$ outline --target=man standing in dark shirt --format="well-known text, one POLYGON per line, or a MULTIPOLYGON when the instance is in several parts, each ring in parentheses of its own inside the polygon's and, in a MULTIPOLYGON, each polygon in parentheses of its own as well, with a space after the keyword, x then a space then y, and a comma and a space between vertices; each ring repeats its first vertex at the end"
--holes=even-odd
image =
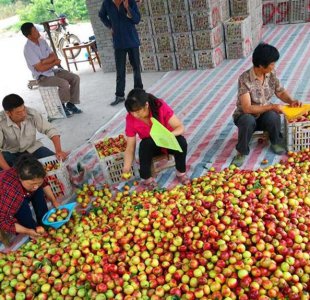
POLYGON ((134 88, 139 88, 143 89, 143 86, 141 76, 139 50, 140 42, 135 25, 139 23, 141 17, 135 0, 104 0, 101 8, 99 12, 99 17, 106 27, 110 28, 112 33, 115 57, 116 69, 116 99, 110 104, 113 106, 124 101, 125 91, 126 67, 126 56, 128 52, 129 61, 133 69, 134 79, 134 88))

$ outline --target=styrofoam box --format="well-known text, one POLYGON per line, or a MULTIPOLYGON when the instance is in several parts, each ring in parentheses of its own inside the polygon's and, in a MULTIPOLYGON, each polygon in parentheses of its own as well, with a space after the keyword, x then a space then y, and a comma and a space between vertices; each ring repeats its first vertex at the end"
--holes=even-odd
MULTIPOLYGON (((153 16, 158 16, 165 15, 169 13, 167 0, 148 0, 148 8, 149 6, 150 15, 153 16)), ((147 0, 143 0, 146 1, 147 1, 147 0)))
POLYGON ((169 33, 164 33, 166 34, 161 34, 154 36, 154 40, 156 52, 159 53, 167 53, 174 52, 174 47, 172 35, 169 33))
POLYGON ((275 7, 276 7, 275 12, 275 23, 278 24, 288 24, 290 20, 289 15, 290 17, 290 12, 289 14, 290 9, 290 5, 289 0, 276 0, 275 7))
POLYGON ((192 33, 190 32, 183 32, 181 33, 173 33, 173 38, 176 51, 189 50, 193 50, 193 46, 192 33))
POLYGON ((222 24, 220 24, 214 28, 209 30, 195 31, 192 32, 194 50, 202 50, 211 49, 217 46, 223 42, 224 38, 223 28, 222 24))
POLYGON ((285 131, 287 147, 288 151, 298 152, 306 148, 310 148, 310 121, 298 122, 290 123, 285 119, 284 125, 285 127, 285 131))
POLYGON ((171 24, 172 32, 190 32, 191 30, 191 26, 190 15, 187 13, 179 13, 175 14, 171 14, 169 15, 171 24))
POLYGON ((195 57, 192 51, 180 51, 175 53, 177 64, 177 69, 180 70, 189 70, 194 69, 196 68, 195 57))
POLYGON ((224 21, 225 39, 227 42, 231 42, 241 40, 248 38, 251 34, 251 17, 249 16, 241 16, 239 17, 233 17, 228 20, 225 23, 224 21))
POLYGON ((217 6, 213 8, 211 12, 209 11, 198 11, 190 12, 192 29, 193 31, 211 29, 217 26, 221 20, 220 11, 219 6, 217 6))
POLYGON ((155 44, 152 35, 147 35, 143 36, 140 36, 140 49, 141 53, 154 53, 155 51, 155 44))
POLYGON ((229 19, 230 17, 230 5, 229 0, 221 0, 220 3, 220 11, 221 21, 225 21, 229 19))
POLYGON ((308 0, 290 0, 290 15, 289 20, 290 18, 290 23, 299 23, 307 21, 308 18, 309 4, 308 0))
POLYGON ((151 20, 152 27, 154 35, 157 35, 171 32, 171 28, 170 19, 168 15, 163 15, 161 16, 153 16, 153 18, 151 20))
POLYGON ((249 37, 249 38, 243 40, 228 42, 226 42, 226 53, 227 59, 236 59, 243 58, 247 56, 251 53, 253 49, 252 42, 252 38, 249 37))
POLYGON ((155 54, 141 54, 140 58, 142 71, 144 72, 151 71, 158 71, 158 67, 157 58, 155 54))
POLYGON ((138 25, 136 25, 136 28, 140 36, 147 35, 153 34, 152 33, 152 31, 151 18, 147 16, 142 16, 138 25))
POLYGON ((195 56, 197 69, 213 68, 219 65, 225 58, 225 50, 224 43, 220 44, 220 45, 213 49, 207 50, 195 51, 195 56))
POLYGON ((174 13, 188 11, 189 9, 188 1, 186 0, 168 0, 168 5, 169 11, 170 13, 174 13))
POLYGON ((218 1, 216 0, 188 0, 189 4, 190 10, 194 11, 197 10, 197 11, 202 10, 209 10, 209 12, 212 8, 213 7, 218 4, 218 1))
POLYGON ((263 24, 265 25, 270 24, 274 24, 275 22, 275 0, 272 0, 268 1, 264 1, 262 5, 262 12, 263 24))
POLYGON ((158 53, 156 54, 158 62, 159 71, 165 71, 176 70, 177 66, 176 67, 176 62, 175 53, 173 52, 171 53, 158 53))
POLYGON ((148 3, 148 1, 141 1, 137 2, 140 14, 143 16, 149 16, 150 14, 148 3))
POLYGON ((70 180, 69 173, 66 167, 66 165, 59 161, 58 160, 55 155, 39 159, 43 166, 47 166, 49 164, 59 164, 59 165, 58 169, 50 171, 48 171, 46 175, 46 179, 51 188, 52 191, 56 199, 62 200, 62 201, 66 199, 72 195, 73 191, 72 186, 70 180))

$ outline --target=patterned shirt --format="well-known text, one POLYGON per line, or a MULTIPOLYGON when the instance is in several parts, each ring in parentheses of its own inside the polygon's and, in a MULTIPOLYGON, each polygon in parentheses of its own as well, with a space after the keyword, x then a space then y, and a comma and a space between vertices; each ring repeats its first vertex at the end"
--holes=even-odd
POLYGON ((280 84, 279 80, 276 76, 275 70, 270 73, 265 74, 265 79, 263 85, 257 77, 254 71, 253 67, 246 71, 239 77, 238 86, 238 92, 237 107, 233 114, 234 120, 242 114, 244 113, 241 106, 240 96, 241 96, 249 92, 251 100, 251 105, 266 105, 271 99, 274 95, 276 93, 284 91, 284 88, 280 84))
POLYGON ((17 223, 17 219, 14 216, 18 211, 25 197, 28 196, 23 187, 18 177, 17 172, 15 168, 11 168, 11 169, 0 172, 0 229, 10 232, 14 233, 16 232, 15 227, 15 223, 17 223))
POLYGON ((22 122, 20 127, 9 118, 5 112, 0 112, 0 151, 7 151, 11 153, 23 152, 28 151, 26 152, 32 153, 44 145, 36 139, 36 135, 37 131, 48 136, 50 139, 54 136, 59 135, 58 131, 48 122, 35 110, 27 107, 27 115, 26 119, 22 122))

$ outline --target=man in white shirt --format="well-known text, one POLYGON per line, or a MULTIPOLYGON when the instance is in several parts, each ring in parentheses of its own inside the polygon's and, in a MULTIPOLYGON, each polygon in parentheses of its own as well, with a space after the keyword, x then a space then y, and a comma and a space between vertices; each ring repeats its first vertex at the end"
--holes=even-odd
POLYGON ((67 116, 71 116, 73 114, 78 114, 82 112, 76 105, 80 103, 80 80, 79 76, 60 68, 60 61, 55 53, 51 49, 45 40, 41 38, 40 34, 33 23, 27 22, 20 27, 23 34, 27 39, 27 41, 24 47, 24 54, 28 67, 32 73, 33 77, 38 80, 40 86, 57 86, 59 90, 59 96, 67 116))

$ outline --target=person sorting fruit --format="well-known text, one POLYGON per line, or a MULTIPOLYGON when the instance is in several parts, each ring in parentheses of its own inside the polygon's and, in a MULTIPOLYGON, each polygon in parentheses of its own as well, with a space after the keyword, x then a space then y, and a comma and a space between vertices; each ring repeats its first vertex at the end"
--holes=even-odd
POLYGON ((239 77, 238 86, 238 97, 235 110, 233 114, 233 119, 235 124, 238 128, 238 141, 236 147, 238 153, 231 162, 238 167, 241 166, 249 153, 249 144, 254 131, 264 131, 268 132, 271 145, 271 149, 275 154, 280 155, 286 153, 283 137, 281 130, 281 117, 282 109, 280 104, 274 104, 270 102, 274 95, 283 102, 292 106, 300 106, 301 102, 292 98, 289 94, 281 85, 274 69, 277 62, 280 56, 278 51, 274 46, 264 43, 260 43, 255 49, 252 56, 253 67, 245 72, 239 77))
POLYGON ((53 194, 50 186, 46 184, 44 180, 46 173, 43 166, 36 158, 29 154, 24 154, 17 159, 15 166, 8 170, 4 170, 0 172, 0 229, 7 232, 14 233, 19 233, 28 235, 33 238, 39 237, 44 232, 44 228, 42 226, 42 218, 48 210, 45 197, 52 202, 54 207, 58 207, 58 204, 53 194), (31 202, 36 216, 37 222, 33 219, 29 204, 31 202))
POLYGON ((18 157, 19 156, 24 153, 30 153, 38 159, 54 155, 54 153, 59 160, 66 158, 68 154, 62 150, 59 133, 51 124, 44 119, 42 115, 35 110, 24 105, 24 100, 19 95, 13 94, 5 96, 2 103, 4 111, 0 113, 0 169, 6 170, 10 168, 18 157), (36 138, 36 133, 37 131, 48 136, 54 144, 55 153, 46 147, 43 146, 36 138))
POLYGON ((170 153, 174 155, 176 166, 176 176, 180 183, 185 184, 189 183, 190 181, 186 174, 187 141, 183 135, 184 131, 184 127, 182 123, 176 116, 171 108, 161 99, 159 99, 153 95, 148 93, 141 89, 133 89, 129 93, 125 102, 125 106, 128 112, 126 119, 126 128, 127 144, 124 156, 124 166, 123 170, 124 176, 130 173, 132 164, 135 156, 136 142, 136 134, 141 138, 139 149, 140 176, 143 180, 142 184, 148 188, 156 188, 157 184, 155 180, 151 175, 151 167, 153 158, 163 153, 170 153), (168 149, 164 149, 157 146, 150 135, 152 125, 151 116, 156 119, 171 132, 175 135, 178 142, 183 152, 168 149))

